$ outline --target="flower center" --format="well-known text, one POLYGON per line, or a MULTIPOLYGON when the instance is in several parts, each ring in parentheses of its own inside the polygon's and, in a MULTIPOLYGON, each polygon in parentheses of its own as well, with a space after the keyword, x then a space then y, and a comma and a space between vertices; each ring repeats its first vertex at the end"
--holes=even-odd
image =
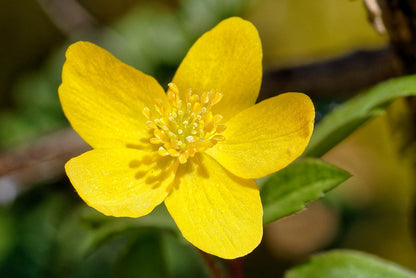
POLYGON ((181 99, 179 95, 179 88, 174 84, 170 82, 167 94, 169 105, 164 105, 160 99, 155 99, 155 110, 158 115, 153 115, 148 107, 144 108, 143 112, 148 120, 146 124, 148 128, 153 129, 153 136, 150 140, 150 143, 160 145, 158 152, 161 156, 170 156, 178 158, 179 163, 183 164, 187 162, 188 158, 192 157, 198 152, 202 152, 209 148, 213 147, 217 142, 225 140, 224 136, 220 134, 226 129, 225 125, 219 124, 223 117, 219 114, 213 115, 212 111, 212 107, 222 99, 223 94, 215 89, 204 93, 200 96, 192 93, 191 88, 184 93, 185 99, 181 99))

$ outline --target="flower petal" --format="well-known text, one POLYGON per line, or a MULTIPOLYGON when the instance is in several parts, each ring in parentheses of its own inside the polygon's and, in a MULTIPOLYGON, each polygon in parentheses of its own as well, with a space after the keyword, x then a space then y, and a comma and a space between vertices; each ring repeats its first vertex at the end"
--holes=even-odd
POLYGON ((59 89, 60 100, 65 114, 73 127, 84 140, 94 148, 105 148, 124 147, 128 144, 137 144, 143 136, 148 136, 148 130, 145 126, 146 119, 143 114, 144 104, 153 109, 153 98, 166 99, 164 91, 155 79, 121 62, 105 50, 98 46, 88 42, 79 42, 70 46, 66 53, 66 61, 63 68, 62 77, 62 83, 59 89))
POLYGON ((314 118, 314 107, 309 97, 304 94, 298 93, 286 93, 263 101, 241 112, 226 123, 227 128, 223 134, 226 139, 205 152, 216 159, 223 166, 237 176, 245 178, 259 178, 282 169, 302 154, 310 139, 313 130, 314 118))
POLYGON ((256 28, 249 22, 237 17, 233 17, 220 22, 217 26, 199 38, 189 51, 179 67, 173 79, 173 83, 177 85, 182 92, 190 87, 193 92, 199 94, 212 89, 216 89, 224 94, 223 99, 213 108, 214 112, 222 115, 225 123, 232 116, 238 112, 254 104, 257 98, 261 84, 262 72, 262 52, 261 43, 256 28))
POLYGON ((223 258, 230 259, 243 256, 250 252, 260 243, 262 236, 262 206, 256 181, 238 178, 227 171, 209 156, 197 155, 193 161, 179 167, 172 192, 165 200, 166 206, 185 238, 201 250, 223 258))
POLYGON ((165 199, 169 192, 169 186, 172 182, 174 177, 175 171, 172 159, 162 158, 156 153, 146 152, 127 148, 125 149, 103 149, 93 150, 85 153, 68 161, 65 167, 68 176, 72 184, 82 199, 90 206, 106 215, 121 217, 137 217, 145 215, 151 212, 155 206, 161 203, 165 199))

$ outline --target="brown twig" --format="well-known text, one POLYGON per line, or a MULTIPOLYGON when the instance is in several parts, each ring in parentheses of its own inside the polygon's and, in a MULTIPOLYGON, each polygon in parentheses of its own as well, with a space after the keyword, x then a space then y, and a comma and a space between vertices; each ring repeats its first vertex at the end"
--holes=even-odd
POLYGON ((243 278, 244 276, 244 257, 240 257, 242 258, 239 258, 231 260, 227 260, 228 272, 229 277, 232 278, 243 278))
MULTIPOLYGON (((0 185, 14 186, 14 190, 18 192, 23 191, 30 186, 37 183, 53 179, 62 175, 64 170, 64 165, 69 159, 82 153, 90 148, 71 128, 66 128, 41 138, 35 142, 29 145, 20 147, 6 152, 0 153, 0 185)), ((5 202, 8 200, 1 200, 5 202)))
POLYGON ((382 19, 382 12, 377 1, 378 0, 364 0, 364 3, 367 10, 368 16, 369 21, 371 22, 375 30, 380 34, 384 34, 387 32, 386 31, 383 20, 382 19))
POLYGON ((388 34, 395 53, 396 53, 402 74, 407 74, 416 72, 416 2, 412 0, 377 0, 376 2, 380 11, 382 20, 388 34))
POLYGON ((394 76, 398 74, 395 65, 395 58, 393 50, 389 47, 384 49, 363 51, 358 51, 337 59, 322 61, 316 63, 294 67, 266 71, 264 74, 261 92, 259 100, 265 99, 274 96, 278 93, 287 92, 303 92, 313 97, 330 97, 346 95, 350 96, 363 89, 394 76))
POLYGON ((96 21, 93 16, 89 14, 87 10, 82 7, 77 1, 73 0, 37 0, 37 1, 41 7, 55 25, 57 27, 65 34, 70 35, 76 33, 88 31, 96 31, 100 29, 96 21))
POLYGON ((75 0, 37 0, 40 6, 49 18, 58 29, 69 38, 82 39, 85 35, 90 41, 93 37, 98 38, 103 37, 116 44, 126 44, 125 39, 108 27, 99 23, 97 19, 91 14, 80 4, 75 0))

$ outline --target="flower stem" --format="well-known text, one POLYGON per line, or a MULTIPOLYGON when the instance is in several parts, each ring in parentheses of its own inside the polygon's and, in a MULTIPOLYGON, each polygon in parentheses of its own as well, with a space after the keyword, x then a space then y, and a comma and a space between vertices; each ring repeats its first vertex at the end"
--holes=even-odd
POLYGON ((213 256, 204 252, 200 250, 198 250, 200 255, 204 261, 206 266, 208 269, 212 277, 217 278, 225 278, 225 276, 223 272, 220 268, 218 262, 216 261, 215 260, 213 256))
POLYGON ((238 259, 228 260, 227 259, 228 271, 228 276, 231 278, 243 278, 244 276, 243 261, 244 263, 243 258, 236 258, 238 259))

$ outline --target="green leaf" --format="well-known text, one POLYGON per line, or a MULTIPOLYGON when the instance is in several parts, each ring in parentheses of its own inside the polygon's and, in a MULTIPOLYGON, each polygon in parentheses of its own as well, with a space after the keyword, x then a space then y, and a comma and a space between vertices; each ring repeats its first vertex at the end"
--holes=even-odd
POLYGON ((106 216, 93 210, 88 208, 82 217, 82 220, 84 224, 89 226, 93 231, 90 237, 85 244, 85 255, 93 252, 98 248, 104 245, 118 237, 136 230, 141 230, 144 228, 153 228, 174 233, 178 232, 178 230, 172 218, 171 218, 164 205, 159 205, 153 210, 151 214, 138 218, 129 218, 125 217, 119 218, 106 216))
POLYGON ((162 240, 165 259, 167 268, 169 272, 168 277, 173 278, 181 278, 190 277, 207 278, 211 277, 210 273, 205 262, 200 254, 200 251, 184 239, 181 235, 177 235, 170 233, 161 233, 162 240))
POLYGON ((261 192, 261 197, 264 210, 264 223, 266 224, 298 211, 304 208, 306 203, 312 200, 322 197, 324 193, 338 185, 350 177, 349 173, 328 164, 320 160, 311 158, 298 161, 290 165, 284 169, 270 176, 263 186, 261 192))
POLYGON ((368 119, 382 111, 382 109, 396 98, 416 95, 416 75, 411 75, 389 80, 374 87, 367 92, 350 100, 337 108, 326 116, 316 127, 310 142, 305 152, 306 156, 320 157, 350 134, 368 119))
POLYGON ((122 277, 127 278, 132 277, 168 277, 168 272, 166 263, 164 257, 164 251, 160 233, 153 229, 144 229, 137 233, 136 237, 134 239, 128 246, 118 259, 111 272, 110 277, 122 277))
POLYGON ((351 278, 366 278, 370 277, 385 278, 407 278, 416 277, 416 274, 390 262, 383 260, 375 256, 356 251, 344 250, 337 250, 313 257, 309 262, 296 267, 290 270, 286 273, 285 278, 351 278))

